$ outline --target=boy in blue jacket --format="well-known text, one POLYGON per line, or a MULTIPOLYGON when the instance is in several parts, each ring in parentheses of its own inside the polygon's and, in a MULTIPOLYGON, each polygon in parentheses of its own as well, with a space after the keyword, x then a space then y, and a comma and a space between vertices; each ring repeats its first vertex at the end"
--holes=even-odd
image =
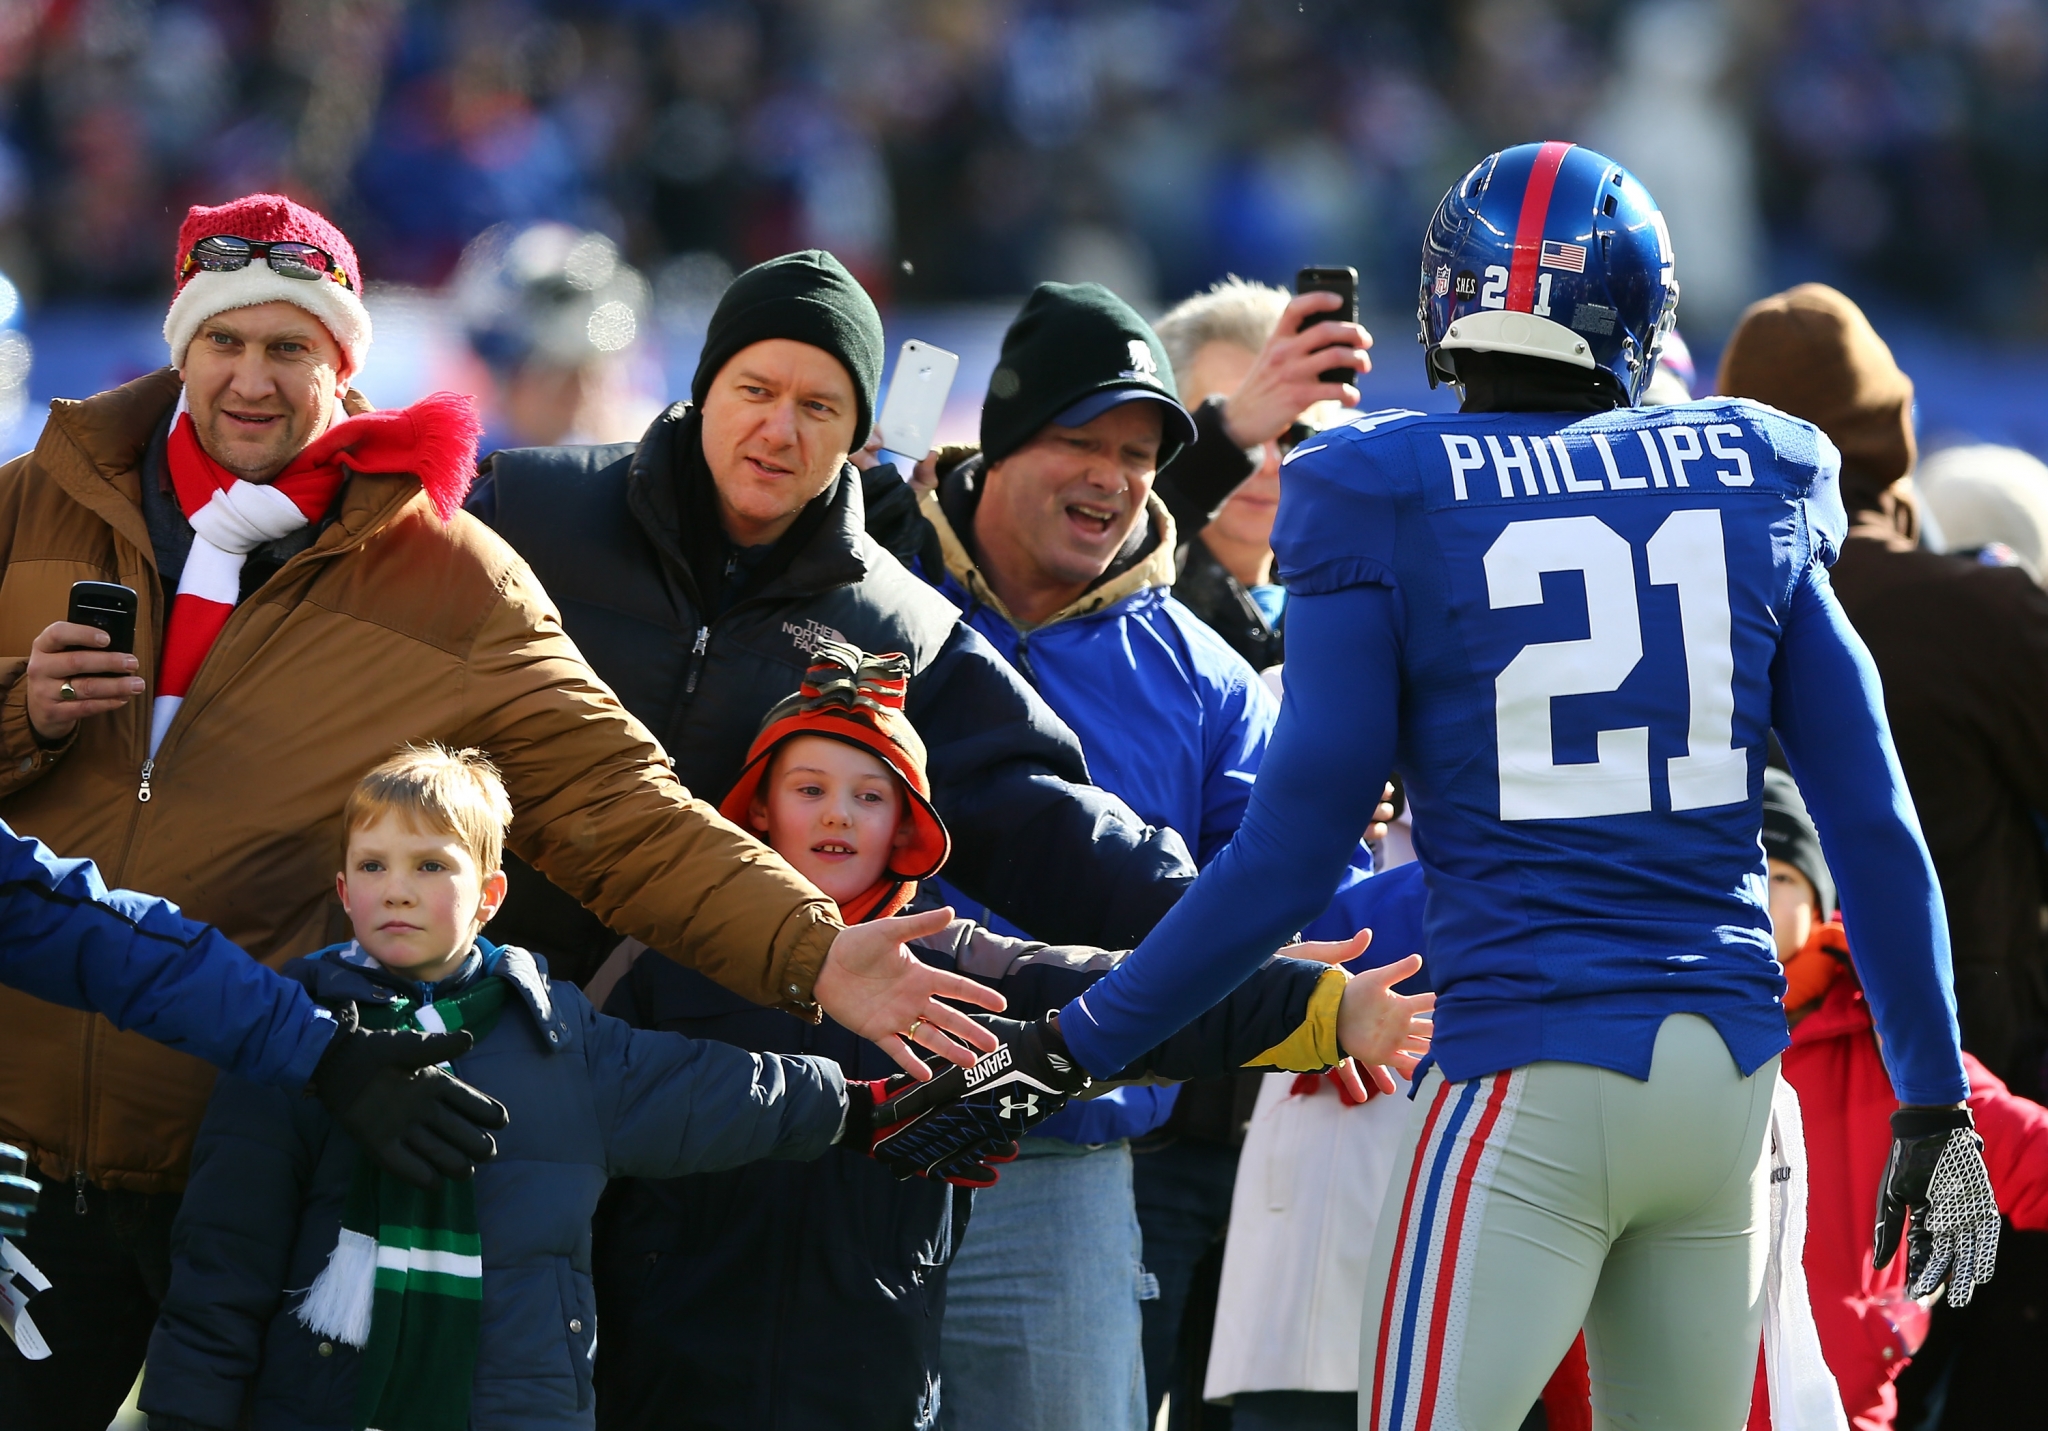
MULTIPOLYGON (((436 1071, 412 1077, 467 1045, 460 1037, 342 1029, 297 986, 249 957, 213 928, 184 918, 170 902, 130 890, 108 890, 92 861, 61 859, 38 840, 20 835, 0 820, 0 984, 57 1005, 101 1013, 117 1026, 195 1055, 242 1077, 316 1095, 394 1172, 428 1182, 441 1175, 468 1177, 473 1160, 489 1157, 494 1143, 483 1129, 502 1126, 504 1109, 436 1071)), ((24 1150, 0 1141, 0 1238, 22 1239, 39 1199, 63 1197, 72 1190, 32 1179, 24 1150)))
MULTIPOLYGON (((939 1424, 939 1341, 948 1267, 966 1229, 971 1186, 987 1185, 1016 1144, 998 1130, 992 1147, 928 1180, 899 1181, 845 1144, 807 1165, 764 1164, 683 1178, 622 1180, 599 1215, 598 1285, 606 1336, 598 1367, 601 1427, 674 1431, 911 1431, 939 1424)), ((837 903, 848 925, 900 912, 947 859, 949 836, 931 805, 923 744, 902 710, 908 662, 822 641, 801 689, 769 713, 721 812, 756 833, 837 903)), ((1109 1079, 1204 1077, 1248 1065, 1323 1070, 1352 1049, 1374 1062, 1412 1063, 1426 1048, 1427 1025, 1410 1021, 1434 999, 1390 994, 1388 986, 1416 971, 1413 957, 1355 979, 1332 963, 1360 955, 1365 938, 1295 946, 1263 965, 1234 995, 1109 1079)), ((881 1078, 892 1066, 879 1051, 828 1020, 817 1026, 746 1002, 665 958, 638 958, 604 1004, 629 1022, 758 1050, 832 1058, 850 1079, 881 1078)), ((919 958, 994 986, 1019 1018, 1032 1018, 1079 995, 1124 957, 1118 952, 1010 938, 962 918, 908 946, 919 958)), ((894 1144, 886 1112, 878 1114, 884 1154, 894 1144)), ((990 1082, 1021 1070, 993 1069, 990 1082)))
POLYGON ((173 1277, 151 1345, 141 1403, 156 1431, 383 1427, 388 1431, 457 1431, 590 1426, 596 1325, 590 1278, 590 1220, 610 1176, 670 1177, 768 1158, 816 1158, 848 1125, 845 1080, 829 1060, 766 1055, 634 1029, 597 1013, 574 987, 552 983, 536 956, 484 940, 479 932, 505 896, 501 841, 512 812, 496 773, 478 752, 411 747, 366 776, 345 805, 346 857, 336 887, 357 936, 285 967, 316 1001, 374 1026, 469 1032, 476 1042, 454 1071, 510 1108, 513 1120, 476 1178, 421 1190, 379 1171, 318 1103, 232 1077, 221 1080, 198 1139, 189 1186, 173 1234, 173 1277))

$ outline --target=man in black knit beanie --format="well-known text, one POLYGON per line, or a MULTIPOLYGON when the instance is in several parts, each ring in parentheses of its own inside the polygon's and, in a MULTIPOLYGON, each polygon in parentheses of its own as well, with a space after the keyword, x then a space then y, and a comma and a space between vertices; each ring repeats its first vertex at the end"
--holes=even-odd
POLYGON ((882 322, 870 296, 830 252, 808 249, 764 262, 739 275, 725 292, 711 317, 692 384, 692 402, 701 409, 714 380, 733 357, 756 342, 786 340, 815 347, 839 361, 852 383, 855 406, 853 445, 857 451, 872 425, 875 393, 880 381, 883 346, 882 322))

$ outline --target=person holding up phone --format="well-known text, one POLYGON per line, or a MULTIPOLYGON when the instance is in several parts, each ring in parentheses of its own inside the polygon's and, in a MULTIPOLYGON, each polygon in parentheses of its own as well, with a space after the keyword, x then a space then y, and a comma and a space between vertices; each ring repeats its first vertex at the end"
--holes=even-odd
MULTIPOLYGON (((1174 517, 1179 539, 1174 596, 1202 618, 1258 671, 1282 662, 1285 589, 1275 578, 1271 534, 1280 498, 1280 462, 1296 443, 1358 403, 1373 338, 1355 321, 1355 276, 1348 301, 1343 292, 1305 287, 1297 294, 1231 276, 1184 300, 1161 318, 1156 329, 1173 362, 1181 397, 1194 413, 1205 438, 1161 472, 1156 490, 1174 517)), ((1351 270, 1305 269, 1303 279, 1351 270)))

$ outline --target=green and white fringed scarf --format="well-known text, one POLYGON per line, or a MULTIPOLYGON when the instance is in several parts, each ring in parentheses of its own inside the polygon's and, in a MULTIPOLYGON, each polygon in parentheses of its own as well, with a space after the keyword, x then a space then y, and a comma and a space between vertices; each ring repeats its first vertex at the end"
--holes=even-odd
MULTIPOLYGON (((359 1150, 336 1248, 295 1315, 311 1331, 361 1350, 354 1426, 360 1431, 463 1431, 468 1426, 474 1368, 480 1344, 482 1265, 473 1180, 444 1180, 429 1192, 386 1172, 359 1150)), ((358 1007, 363 1026, 441 1032, 467 1028, 479 1042, 493 1029, 510 990, 502 977, 486 976, 459 993, 423 1006, 410 1000, 358 1007)))

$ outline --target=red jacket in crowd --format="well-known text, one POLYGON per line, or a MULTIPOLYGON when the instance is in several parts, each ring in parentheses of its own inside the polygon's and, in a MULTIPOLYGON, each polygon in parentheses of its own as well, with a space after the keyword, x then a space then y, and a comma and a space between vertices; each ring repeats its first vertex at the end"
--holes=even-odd
MULTIPOLYGON (((1855 1431, 1890 1431, 1897 1406, 1892 1381, 1925 1335, 1927 1314, 1904 1293, 1904 1251, 1882 1272, 1871 1267, 1878 1186, 1890 1147, 1889 1114, 1898 1106, 1883 1064, 1868 1004, 1853 975, 1843 972, 1817 1008, 1793 1028, 1781 1071, 1800 1096, 1809 1187, 1804 1267, 1823 1354, 1837 1381, 1848 1418, 1855 1431)), ((2010 1093, 2003 1082, 1965 1052, 1971 1107, 2000 1209, 2015 1229, 2048 1229, 2048 1108, 2010 1093)), ((1748 1431, 1767 1431, 1771 1423, 1760 1370, 1748 1431)))

